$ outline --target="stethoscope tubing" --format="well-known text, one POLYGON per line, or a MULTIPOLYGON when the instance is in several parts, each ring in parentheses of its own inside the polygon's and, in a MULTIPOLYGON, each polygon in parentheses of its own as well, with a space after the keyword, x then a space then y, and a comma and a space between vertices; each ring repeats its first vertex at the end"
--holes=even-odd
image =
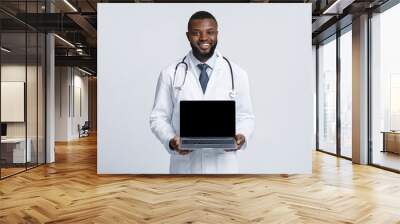
MULTIPOLYGON (((175 66, 173 82, 173 85, 175 85, 176 75, 178 69, 181 64, 183 64, 185 67, 185 72, 184 79, 181 85, 176 87, 179 90, 181 90, 185 83, 187 75, 188 67, 189 67, 187 63, 185 62, 186 56, 175 66)), ((235 91, 234 78, 233 74, 233 70, 230 62, 227 58, 223 56, 223 58, 227 63, 229 67, 230 71, 231 79, 231 95, 234 95, 235 91)))

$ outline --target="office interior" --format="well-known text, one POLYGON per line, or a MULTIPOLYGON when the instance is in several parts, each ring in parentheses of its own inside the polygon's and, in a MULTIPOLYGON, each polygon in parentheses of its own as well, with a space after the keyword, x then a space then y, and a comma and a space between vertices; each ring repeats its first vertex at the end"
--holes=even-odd
MULTIPOLYGON (((28 178, 34 170, 57 165, 58 150, 73 142, 78 142, 89 138, 95 142, 97 127, 96 118, 97 86, 96 53, 97 3, 160 3, 164 1, 64 0, 1 0, 0 5, 0 40, 1 52, 0 56, 1 106, 0 183, 4 186, 14 178, 22 176, 28 178)), ((350 170, 361 165, 374 168, 371 172, 387 172, 394 176, 400 174, 400 66, 398 62, 400 49, 398 25, 400 21, 400 4, 395 0, 294 0, 289 3, 308 3, 312 5, 312 34, 313 60, 315 81, 315 147, 313 155, 330 155, 339 164, 345 161, 351 162, 350 170)), ((288 1, 275 0, 265 1, 233 1, 261 4, 287 3, 288 1)), ((71 153, 80 149, 78 144, 61 153, 71 153)), ((214 1, 199 1, 209 3, 214 1)))

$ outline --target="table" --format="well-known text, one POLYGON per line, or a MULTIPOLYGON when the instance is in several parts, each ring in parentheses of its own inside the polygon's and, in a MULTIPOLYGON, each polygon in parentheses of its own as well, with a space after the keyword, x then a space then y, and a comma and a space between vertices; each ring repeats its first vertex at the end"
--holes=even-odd
POLYGON ((6 159, 6 163, 22 163, 31 162, 31 148, 32 142, 30 138, 24 139, 26 138, 7 138, 5 139, 1 139, 1 153, 2 159, 6 159), (26 155, 25 153, 25 141, 26 139, 28 143, 27 146, 26 155))

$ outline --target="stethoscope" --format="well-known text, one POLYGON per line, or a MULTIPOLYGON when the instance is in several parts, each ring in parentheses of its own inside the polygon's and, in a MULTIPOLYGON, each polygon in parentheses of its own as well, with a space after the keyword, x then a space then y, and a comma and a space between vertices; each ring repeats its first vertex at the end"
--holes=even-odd
MULTIPOLYGON (((173 84, 175 85, 176 74, 179 66, 183 64, 185 68, 185 72, 183 81, 181 85, 174 87, 179 91, 181 91, 185 83, 187 75, 188 67, 189 67, 187 63, 185 62, 186 56, 176 65, 174 73, 173 84)), ((234 81, 233 72, 231 64, 227 58, 223 56, 223 58, 228 64, 230 70, 231 80, 231 92, 230 90, 229 95, 231 98, 235 98, 237 95, 235 90, 234 81)))

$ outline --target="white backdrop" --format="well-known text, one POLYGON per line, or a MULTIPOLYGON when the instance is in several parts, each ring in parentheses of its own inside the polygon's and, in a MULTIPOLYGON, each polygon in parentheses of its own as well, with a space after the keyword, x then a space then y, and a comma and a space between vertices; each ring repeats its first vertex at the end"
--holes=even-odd
POLYGON ((204 10, 211 12, 217 19, 219 26, 219 36, 218 49, 231 60, 237 63, 248 72, 255 119, 255 131, 246 151, 238 151, 240 173, 311 173, 311 152, 314 147, 313 126, 313 109, 314 75, 312 71, 311 18, 311 4, 274 4, 250 3, 237 4, 150 4, 98 4, 98 167, 99 174, 121 173, 144 174, 169 172, 169 155, 152 133, 149 126, 149 116, 152 108, 158 75, 163 68, 182 57, 191 49, 185 35, 188 20, 195 11, 204 10))

